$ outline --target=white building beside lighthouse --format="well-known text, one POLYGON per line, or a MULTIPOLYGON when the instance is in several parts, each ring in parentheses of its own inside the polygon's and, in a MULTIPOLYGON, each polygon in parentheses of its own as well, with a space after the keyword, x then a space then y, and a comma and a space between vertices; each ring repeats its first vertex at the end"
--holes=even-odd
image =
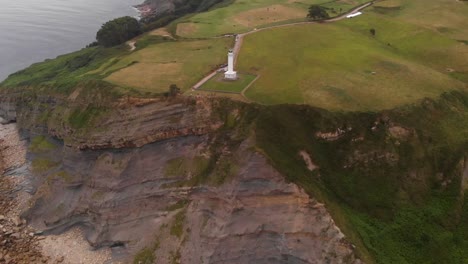
POLYGON ((230 80, 236 80, 237 78, 237 73, 238 72, 234 71, 234 55, 232 50, 229 50, 228 55, 228 63, 227 70, 225 73, 225 79, 230 80))

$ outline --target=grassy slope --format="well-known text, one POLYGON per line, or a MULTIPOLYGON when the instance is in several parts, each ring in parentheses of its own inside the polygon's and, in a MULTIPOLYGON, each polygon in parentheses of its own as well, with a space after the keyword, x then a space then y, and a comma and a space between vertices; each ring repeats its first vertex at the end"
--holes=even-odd
POLYGON ((442 34, 449 36, 454 39, 463 40, 468 40, 468 28, 466 25, 468 10, 468 3, 461 1, 441 0, 428 2, 424 0, 415 0, 411 1, 400 1, 400 11, 396 12, 390 12, 389 15, 393 15, 404 21, 425 27, 442 34))
POLYGON ((468 153, 468 98, 466 93, 451 93, 436 101, 426 100, 421 106, 410 106, 380 113, 354 113, 340 114, 299 106, 273 106, 262 110, 256 125, 256 142, 278 169, 283 172, 287 179, 300 185, 308 192, 326 202, 338 224, 357 246, 363 258, 369 263, 465 263, 468 258, 468 231, 467 207, 460 184, 461 176, 461 164, 468 153), (318 132, 332 132, 339 128, 347 129, 352 128, 336 141, 323 140, 314 135, 318 132), (302 149, 311 154, 313 162, 321 168, 317 171, 309 172, 299 153, 302 149), (400 137, 392 136, 388 129, 396 125, 412 131, 408 136, 400 137))
POLYGON ((465 86, 461 81, 456 80, 447 72, 447 68, 467 73, 466 62, 468 58, 468 46, 430 30, 396 21, 392 18, 373 13, 367 13, 357 18, 346 20, 331 24, 304 25, 263 31, 246 37, 240 55, 238 68, 243 71, 261 74, 260 78, 247 93, 248 98, 264 104, 293 103, 303 103, 334 110, 360 110, 383 109, 411 102, 424 97, 435 97, 445 90, 456 89, 465 86), (369 32, 369 28, 375 28, 377 33, 376 37, 372 37, 369 32), (287 46, 279 46, 275 44, 292 39, 287 46))
POLYGON ((138 41, 136 51, 130 52, 128 47, 124 45, 114 48, 88 48, 72 53, 60 56, 55 59, 34 64, 27 68, 12 75, 0 84, 3 87, 33 86, 44 85, 63 91, 68 91, 87 81, 96 81, 101 82, 103 86, 113 85, 122 88, 127 92, 131 91, 139 93, 146 92, 157 94, 167 92, 169 86, 174 83, 184 90, 188 89, 212 70, 224 62, 227 51, 232 45, 232 39, 220 39, 183 41, 175 41, 158 36, 148 36, 141 37, 138 41))
POLYGON ((127 47, 119 47, 106 49, 97 47, 83 49, 79 51, 64 55, 59 56, 55 59, 49 60, 45 60, 44 62, 36 63, 25 69, 17 72, 9 76, 0 86, 5 87, 30 86, 39 85, 50 85, 61 89, 72 88, 79 82, 90 80, 100 79, 101 77, 85 73, 98 69, 111 58, 117 58, 128 53, 127 47))
POLYGON ((183 91, 188 89, 212 70, 224 62, 227 51, 232 44, 232 39, 213 39, 209 40, 202 40, 170 42, 151 45, 135 52, 123 58, 117 63, 115 63, 113 67, 122 69, 115 72, 105 79, 120 86, 136 88, 143 91, 159 92, 163 92, 167 91, 170 84, 177 84, 183 91))
MULTIPOLYGON (((293 1, 281 0, 258 0, 252 1, 238 0, 226 7, 216 9, 189 17, 180 19, 174 23, 180 27, 177 31, 180 36, 185 37, 208 37, 220 35, 228 33, 238 33, 248 31, 268 24, 295 19, 304 20, 307 13, 307 8, 312 4, 320 4, 327 3, 323 5, 328 8, 334 8, 338 13, 340 8, 345 12, 353 7, 365 2, 364 0, 346 1, 334 1, 312 0, 293 1)), ((331 15, 337 15, 332 13, 331 15)))

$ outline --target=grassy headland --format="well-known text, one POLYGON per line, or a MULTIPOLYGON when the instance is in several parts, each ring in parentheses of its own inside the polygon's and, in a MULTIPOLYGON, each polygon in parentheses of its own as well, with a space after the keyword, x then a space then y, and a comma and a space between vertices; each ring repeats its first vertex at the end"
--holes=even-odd
POLYGON ((107 71, 115 72, 109 76, 105 80, 120 86, 136 88, 141 91, 160 92, 166 92, 171 84, 176 84, 184 91, 189 89, 198 81, 211 71, 217 68, 220 64, 224 63, 228 49, 232 46, 232 39, 210 39, 208 40, 178 41, 171 41, 154 45, 148 46, 122 58, 121 60, 102 72, 107 76, 107 71))
POLYGON ((295 103, 312 105, 334 110, 372 110, 385 109, 419 100, 425 97, 436 97, 444 91, 464 88, 468 82, 468 46, 457 40, 423 27, 403 22, 399 19, 374 11, 370 11, 361 16, 329 24, 299 25, 268 30, 246 36, 239 57, 239 70, 262 75, 246 94, 249 99, 265 104, 295 103), (372 35, 369 29, 374 29, 376 34, 372 35), (285 41, 289 45, 276 45, 285 41))
POLYGON ((178 36, 191 38, 210 37, 230 33, 239 33, 248 31, 270 24, 276 24, 286 22, 292 20, 304 21, 306 17, 309 6, 313 4, 319 4, 329 9, 330 15, 333 16, 343 13, 360 4, 366 2, 365 0, 349 1, 331 1, 309 0, 294 1, 280 0, 258 0, 254 1, 236 1, 231 5, 180 19, 174 22, 177 26, 176 32, 178 36))
MULTIPOLYGON (((247 92, 246 97, 269 106, 245 105, 240 115, 232 118, 230 106, 238 104, 227 100, 212 112, 226 117, 226 123, 216 140, 237 143, 254 134, 257 147, 285 177, 325 203, 340 227, 357 247, 362 258, 368 263, 466 263, 468 256, 468 210, 465 184, 461 172, 466 166, 468 143, 468 99, 466 89, 468 79, 467 10, 466 3, 449 0, 392 0, 378 3, 359 17, 330 24, 305 25, 267 30, 246 36, 239 58, 239 70, 261 76, 247 92), (299 154, 303 150, 319 168, 310 172, 299 154)), ((81 98, 73 106, 57 105, 54 114, 46 114, 36 120, 68 125, 83 134, 95 128, 99 118, 112 109, 101 106, 104 97, 94 91, 110 92, 111 87, 130 88, 145 92, 162 93, 174 82, 185 91, 208 72, 225 61, 226 50, 232 46, 232 39, 168 39, 152 36, 145 36, 137 41, 137 51, 131 52, 124 46, 110 49, 89 48, 34 65, 9 77, 0 85, 8 87, 45 85, 69 91, 73 88, 95 84, 88 96, 81 98)), ((181 19, 178 28, 180 35, 202 37, 242 31, 284 19, 294 18, 314 1, 300 3, 268 0, 256 2, 236 1, 233 5, 181 19)), ((191 163, 182 158, 171 161, 165 172, 169 178, 193 170, 197 172, 190 185, 213 182, 219 184, 230 177, 231 168, 228 159, 225 168, 210 160, 198 159, 191 163), (205 171, 211 171, 218 178, 208 179, 205 171)), ((54 163, 39 159, 32 165, 37 172, 44 172, 55 167, 54 163)), ((53 148, 39 137, 33 141, 32 149, 47 152, 53 148)), ((214 90, 222 86, 212 82, 210 88, 214 90)), ((30 99, 31 109, 35 108, 34 101, 30 99)), ((336 1, 337 7, 345 2, 336 1)))

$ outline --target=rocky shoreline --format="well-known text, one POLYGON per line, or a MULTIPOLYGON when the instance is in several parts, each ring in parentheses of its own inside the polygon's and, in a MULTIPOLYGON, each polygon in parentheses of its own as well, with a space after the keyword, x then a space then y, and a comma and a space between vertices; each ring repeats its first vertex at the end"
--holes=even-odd
POLYGON ((0 124, 0 263, 107 263, 111 260, 110 251, 105 249, 93 251, 89 245, 84 239, 79 229, 76 228, 61 235, 53 236, 42 236, 41 232, 28 225, 26 221, 20 217, 22 212, 29 206, 28 200, 32 197, 27 186, 27 179, 28 169, 26 157, 27 146, 26 141, 21 138, 15 123, 9 124, 0 124))
POLYGON ((36 232, 30 227, 26 225, 26 221, 19 218, 19 209, 21 205, 18 198, 20 188, 19 177, 11 177, 15 174, 14 170, 25 164, 25 148, 19 137, 14 124, 0 125, 0 172, 2 176, 0 178, 0 263, 50 263, 50 259, 41 253, 39 238, 36 236, 36 232))
POLYGON ((139 16, 142 20, 143 19, 153 16, 155 14, 156 10, 152 5, 148 4, 145 1, 145 3, 133 6, 139 12, 139 16))

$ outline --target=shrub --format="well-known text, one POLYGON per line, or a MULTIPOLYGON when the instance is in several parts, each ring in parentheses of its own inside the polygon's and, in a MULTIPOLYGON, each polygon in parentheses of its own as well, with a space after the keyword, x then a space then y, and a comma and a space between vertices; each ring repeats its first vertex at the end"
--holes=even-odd
POLYGON ((141 28, 139 22, 134 18, 127 16, 125 17, 118 18, 105 23, 97 33, 96 38, 99 44, 105 47, 109 47, 118 45, 141 34, 141 28))
POLYGON ((318 5, 311 5, 309 8, 308 14, 307 17, 313 20, 318 20, 330 18, 325 8, 318 5))

